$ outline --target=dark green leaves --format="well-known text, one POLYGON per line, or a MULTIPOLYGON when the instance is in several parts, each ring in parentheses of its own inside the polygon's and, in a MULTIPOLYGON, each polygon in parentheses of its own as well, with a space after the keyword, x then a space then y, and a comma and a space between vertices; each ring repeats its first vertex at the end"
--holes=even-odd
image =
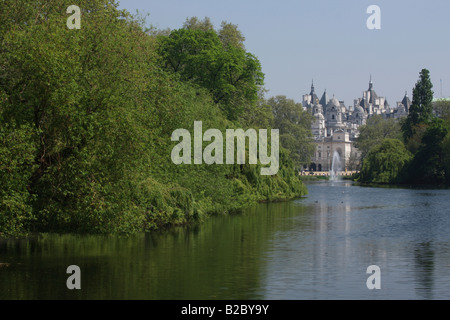
POLYGON ((432 116, 432 107, 433 93, 432 88, 433 86, 430 79, 429 72, 427 69, 422 69, 420 73, 420 78, 417 82, 413 90, 413 98, 411 106, 409 112, 408 116, 405 120, 402 125, 402 129, 405 141, 406 141, 413 136, 415 132, 414 127, 420 124, 425 123, 431 120, 432 116))
POLYGON ((412 155, 406 149, 401 141, 397 139, 385 139, 382 143, 372 148, 364 159, 360 175, 360 182, 367 182, 385 184, 402 182, 402 178, 404 178, 404 171, 412 157, 412 155))
POLYGON ((205 30, 194 28, 173 30, 168 37, 163 36, 159 37, 159 52, 163 59, 163 63, 166 69, 178 74, 183 81, 188 81, 206 89, 211 93, 215 103, 219 104, 229 120, 237 120, 243 112, 245 104, 254 104, 257 100, 259 86, 263 85, 264 76, 261 70, 261 66, 257 58, 240 47, 229 44, 225 45, 214 30, 205 30))

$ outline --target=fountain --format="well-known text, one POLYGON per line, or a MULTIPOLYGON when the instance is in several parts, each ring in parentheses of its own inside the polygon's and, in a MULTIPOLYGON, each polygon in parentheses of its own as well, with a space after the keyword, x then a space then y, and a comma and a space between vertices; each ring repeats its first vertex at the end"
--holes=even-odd
POLYGON ((334 151, 331 169, 330 172, 330 180, 332 181, 336 181, 339 179, 337 173, 337 172, 342 170, 342 168, 340 156, 338 152, 336 151, 334 151))

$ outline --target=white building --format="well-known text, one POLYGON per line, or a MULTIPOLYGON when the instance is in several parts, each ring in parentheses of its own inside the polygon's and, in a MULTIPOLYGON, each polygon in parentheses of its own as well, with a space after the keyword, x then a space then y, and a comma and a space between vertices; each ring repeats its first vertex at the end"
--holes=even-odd
POLYGON ((346 107, 344 102, 339 100, 333 96, 330 100, 325 90, 320 100, 315 92, 314 82, 312 83, 310 93, 303 95, 303 99, 302 103, 305 110, 310 111, 314 118, 311 129, 316 143, 316 150, 309 167, 312 171, 327 171, 331 170, 332 159, 335 151, 339 154, 342 165, 342 170, 353 169, 358 165, 359 153, 353 145, 354 140, 358 137, 359 131, 359 126, 366 124, 367 119, 374 115, 380 115, 384 118, 399 118, 407 116, 411 103, 406 93, 402 101, 397 103, 396 108, 391 108, 385 97, 378 96, 373 87, 372 79, 370 79, 368 90, 364 91, 361 98, 354 100, 353 106, 346 107))

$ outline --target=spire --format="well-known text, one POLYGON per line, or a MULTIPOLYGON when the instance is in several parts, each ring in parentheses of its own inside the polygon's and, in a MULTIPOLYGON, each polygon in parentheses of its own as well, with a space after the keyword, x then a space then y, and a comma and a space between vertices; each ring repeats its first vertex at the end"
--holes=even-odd
POLYGON ((368 91, 372 90, 373 84, 372 79, 372 75, 370 75, 369 88, 368 90, 370 90, 368 91))
POLYGON ((314 84, 313 80, 312 80, 310 96, 311 96, 311 101, 309 102, 313 105, 317 103, 318 103, 319 100, 315 92, 314 84))
POLYGON ((405 95, 402 101, 400 102, 404 105, 406 112, 410 112, 409 111, 411 105, 411 101, 408 96, 407 91, 405 91, 405 95))
POLYGON ((319 102, 324 108, 328 103, 329 99, 325 89, 323 94, 319 102))

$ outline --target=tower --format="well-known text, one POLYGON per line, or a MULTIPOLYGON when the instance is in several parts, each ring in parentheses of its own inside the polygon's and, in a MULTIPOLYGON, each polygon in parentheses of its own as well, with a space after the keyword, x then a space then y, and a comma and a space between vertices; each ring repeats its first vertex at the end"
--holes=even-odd
POLYGON ((317 104, 319 100, 315 92, 314 83, 312 78, 311 90, 310 94, 311 98, 311 102, 310 100, 311 105, 317 104))

